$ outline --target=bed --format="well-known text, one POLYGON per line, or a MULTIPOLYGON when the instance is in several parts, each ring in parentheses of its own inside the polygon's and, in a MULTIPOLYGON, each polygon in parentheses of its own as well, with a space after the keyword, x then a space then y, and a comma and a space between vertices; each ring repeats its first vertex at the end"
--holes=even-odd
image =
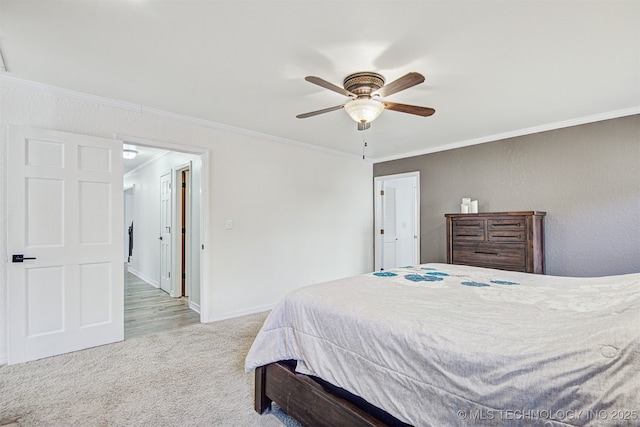
POLYGON ((640 425, 640 274, 587 278, 547 276, 449 264, 426 264, 367 274, 301 288, 289 294, 271 311, 245 359, 245 371, 256 370, 256 411, 263 412, 273 401, 306 425, 413 425, 417 426, 488 425, 640 425))

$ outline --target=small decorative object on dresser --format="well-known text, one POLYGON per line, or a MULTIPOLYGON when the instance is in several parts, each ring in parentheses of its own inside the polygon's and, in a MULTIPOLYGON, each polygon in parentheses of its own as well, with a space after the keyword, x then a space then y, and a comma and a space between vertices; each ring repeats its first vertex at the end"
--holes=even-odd
POLYGON ((447 264, 460 264, 539 274, 545 274, 544 245, 544 220, 545 212, 535 211, 521 211, 519 212, 509 212, 466 214, 445 214, 446 220, 447 244, 447 264))

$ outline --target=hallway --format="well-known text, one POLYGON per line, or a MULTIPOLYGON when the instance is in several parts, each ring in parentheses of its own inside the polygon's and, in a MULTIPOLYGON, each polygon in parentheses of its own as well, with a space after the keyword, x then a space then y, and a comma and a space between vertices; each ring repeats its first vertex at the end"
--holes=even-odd
POLYGON ((124 269, 124 334, 126 339, 138 336, 147 335, 166 330, 175 329, 200 322, 200 315, 188 307, 188 297, 173 298, 160 289, 153 286, 124 269))

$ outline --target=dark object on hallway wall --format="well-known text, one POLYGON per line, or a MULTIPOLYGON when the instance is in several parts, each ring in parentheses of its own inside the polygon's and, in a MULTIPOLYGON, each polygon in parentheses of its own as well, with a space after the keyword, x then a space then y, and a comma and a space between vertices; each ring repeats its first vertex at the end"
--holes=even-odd
POLYGON ((128 261, 126 262, 130 262, 130 258, 132 257, 133 251, 133 221, 129 227, 128 226, 129 242, 128 261))

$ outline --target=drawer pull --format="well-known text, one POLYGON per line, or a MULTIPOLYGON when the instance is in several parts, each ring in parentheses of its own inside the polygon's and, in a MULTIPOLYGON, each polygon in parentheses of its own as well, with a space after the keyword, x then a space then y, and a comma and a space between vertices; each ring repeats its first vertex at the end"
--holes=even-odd
POLYGON ((456 233, 456 237, 480 237, 480 235, 479 233, 473 234, 464 234, 456 233))
POLYGON ((481 254, 494 255, 499 257, 501 255, 500 252, 492 252, 488 251, 476 250, 475 253, 477 254, 481 254))
POLYGON ((493 238, 497 237, 504 238, 514 238, 520 240, 522 239, 522 235, 521 234, 517 235, 500 235, 492 234, 491 237, 493 238))
POLYGON ((494 227, 520 227, 521 225, 521 223, 517 222, 519 223, 492 223, 491 226, 494 227))

